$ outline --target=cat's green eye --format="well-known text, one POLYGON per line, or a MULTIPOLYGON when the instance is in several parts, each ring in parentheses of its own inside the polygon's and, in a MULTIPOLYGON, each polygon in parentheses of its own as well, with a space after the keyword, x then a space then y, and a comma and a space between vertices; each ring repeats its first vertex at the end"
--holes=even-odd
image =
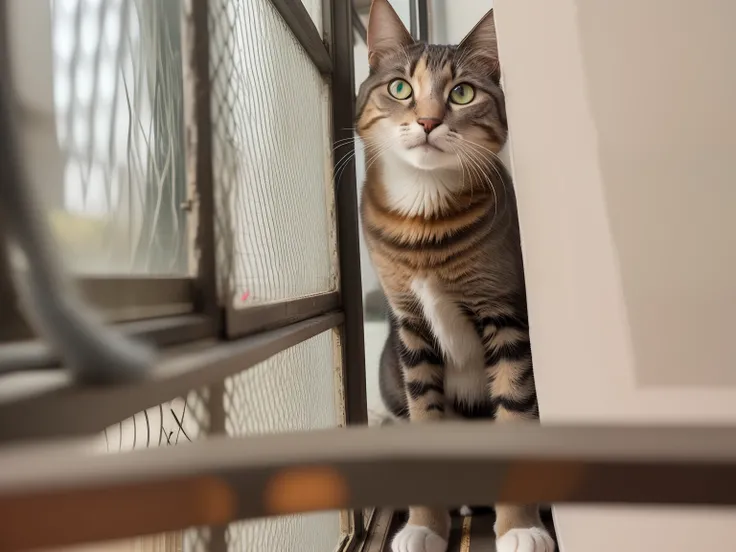
POLYGON ((413 91, 411 85, 406 81, 402 79, 395 79, 389 83, 388 90, 391 95, 395 98, 399 100, 405 100, 412 96, 413 91))
POLYGON ((474 99, 475 93, 475 89, 471 85, 463 83, 456 86, 451 90, 450 95, 450 102, 460 105, 465 105, 470 103, 474 99))

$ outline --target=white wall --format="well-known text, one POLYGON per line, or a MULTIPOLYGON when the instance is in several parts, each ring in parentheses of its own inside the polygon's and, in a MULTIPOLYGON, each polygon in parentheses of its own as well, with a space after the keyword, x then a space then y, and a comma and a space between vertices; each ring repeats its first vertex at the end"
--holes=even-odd
POLYGON ((454 44, 458 43, 493 6, 493 0, 442 0, 437 6, 443 8, 444 14, 444 22, 446 37, 442 37, 449 43, 454 44))
MULTIPOLYGON (((733 336, 736 330, 732 313, 736 304, 736 260, 730 238, 736 234, 736 219, 728 215, 735 204, 732 153, 736 147, 736 112, 732 100, 736 92, 736 45, 728 22, 736 15, 736 5, 720 0, 704 0, 696 4, 667 0, 558 0, 551 2, 496 0, 496 16, 511 132, 511 166, 519 199, 536 377, 543 422, 686 423, 736 423, 736 397, 733 336)), ((557 507, 556 515, 564 552, 683 551, 732 548, 736 512, 557 507)))

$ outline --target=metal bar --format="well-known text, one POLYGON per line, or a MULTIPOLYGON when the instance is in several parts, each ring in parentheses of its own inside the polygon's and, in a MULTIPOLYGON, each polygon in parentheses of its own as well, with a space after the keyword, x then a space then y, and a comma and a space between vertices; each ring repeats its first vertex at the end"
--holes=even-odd
MULTIPOLYGON (((185 315, 181 316, 160 318, 119 324, 117 327, 125 336, 136 337, 160 347, 165 347, 200 340, 211 336, 211 322, 208 318, 201 315, 185 315)), ((16 341, 12 343, 0 344, 0 375, 28 370, 61 369, 60 360, 43 341, 16 341)))
MULTIPOLYGON (((363 317, 357 186, 354 160, 342 172, 341 181, 335 183, 336 193, 340 274, 340 293, 345 316, 343 331, 343 364, 345 372, 345 394, 347 402, 347 424, 367 424, 367 413, 363 325, 363 317)), ((354 148, 353 140, 343 140, 351 137, 355 114, 352 15, 352 3, 345 1, 332 1, 332 50, 335 70, 332 79, 333 117, 333 141, 346 144, 335 150, 335 160, 339 160, 354 148)))
POLYGON ((429 31, 428 8, 428 0, 416 0, 417 4, 418 37, 418 39, 425 42, 429 42, 429 31))
MULTIPOLYGON (((220 299, 218 282, 216 216, 216 194, 213 161, 213 132, 211 92, 209 14, 210 0, 185 0, 182 15, 182 46, 184 70, 184 120, 186 131, 185 144, 189 193, 187 204, 190 253, 190 272, 195 278, 195 303, 197 310, 207 316, 212 333, 219 336, 224 332, 224 317, 220 299)), ((211 381, 207 391, 209 422, 209 430, 215 432, 224 431, 223 393, 224 381, 211 381)), ((226 549, 225 527, 215 527, 208 532, 206 549, 210 552, 220 552, 226 549)))
MULTIPOLYGON (((0 304, 2 308, 0 315, 0 343, 11 342, 27 338, 33 334, 33 330, 21 311, 11 272, 11 268, 6 253, 7 249, 4 230, 0 224, 0 304)), ((3 135, 2 140, 6 140, 10 138, 3 135)))
MULTIPOLYGON (((352 13, 352 1, 326 0, 323 4, 323 11, 330 14, 327 37, 333 61, 334 71, 332 77, 332 134, 334 143, 346 145, 332 149, 336 168, 340 159, 349 159, 347 167, 342 167, 342 181, 335 181, 337 228, 341 302, 345 315, 345 322, 341 329, 342 361, 346 424, 359 425, 368 423, 367 409, 362 294, 357 189, 354 155, 350 155, 354 147, 353 141, 345 138, 352 138, 355 114, 355 101, 352 13)), ((354 530, 353 541, 361 539, 365 531, 362 510, 354 509, 350 514, 354 530)))
POLYGON ((533 424, 449 423, 439 424, 402 424, 387 428, 354 428, 242 438, 213 438, 179 447, 152 449, 120 455, 88 455, 67 446, 21 447, 0 453, 0 517, 3 521, 2 550, 15 551, 168 531, 196 525, 221 525, 239 519, 338 509, 415 504, 445 505, 494 503, 595 503, 705 505, 736 505, 736 429, 696 427, 684 429, 663 428, 545 427, 533 424))
POLYGON ((362 552, 383 552, 387 549, 391 526, 395 512, 389 509, 381 509, 373 514, 370 526, 367 531, 366 537, 359 549, 362 552))
POLYGON ((277 328, 336 310, 340 307, 340 294, 336 292, 323 294, 275 303, 258 305, 241 309, 228 308, 226 326, 227 336, 231 338, 240 337, 263 331, 277 328))
POLYGON ((410 16, 410 34, 415 40, 419 38, 418 34, 417 9, 417 0, 409 0, 410 16))
POLYGON ((107 321, 119 322, 174 315, 192 312, 194 307, 192 302, 194 281, 187 277, 121 277, 112 275, 108 276, 83 277, 76 280, 77 285, 84 300, 100 311, 107 321))
POLYGON ((89 434, 100 431, 145 409, 187 394, 191 390, 218 383, 253 366, 286 349, 342 323, 342 313, 332 313, 279 329, 248 337, 233 342, 219 343, 210 341, 184 347, 180 350, 170 350, 154 369, 148 379, 139 383, 124 386, 94 387, 75 385, 67 371, 10 374, 3 377, 0 387, 0 441, 21 440, 89 434))
MULTIPOLYGON (((328 74, 333 71, 333 65, 327 49, 321 38, 320 34, 301 0, 270 0, 292 32, 321 73, 328 74)), ((338 0, 342 2, 347 2, 347 0, 338 0)))
POLYGON ((184 107, 185 111, 187 171, 189 198, 186 206, 189 214, 188 225, 190 234, 191 262, 190 272, 194 274, 194 301, 196 310, 210 317, 214 333, 220 330, 222 316, 218 299, 218 290, 216 256, 215 211, 215 189, 213 167, 210 68, 210 40, 208 22, 209 0, 185 0, 184 5, 182 31, 182 50, 184 58, 184 107))
MULTIPOLYGON (((191 313, 194 309, 193 299, 195 283, 193 279, 182 277, 121 276, 111 275, 107 276, 81 277, 75 279, 75 283, 85 301, 101 313, 106 322, 119 323, 173 316, 191 313)), ((16 292, 11 286, 11 280, 9 275, 0 275, 0 282, 3 304, 8 306, 8 312, 3 314, 0 330, 0 343, 6 343, 37 339, 37 335, 31 325, 25 322, 20 309, 16 292)))

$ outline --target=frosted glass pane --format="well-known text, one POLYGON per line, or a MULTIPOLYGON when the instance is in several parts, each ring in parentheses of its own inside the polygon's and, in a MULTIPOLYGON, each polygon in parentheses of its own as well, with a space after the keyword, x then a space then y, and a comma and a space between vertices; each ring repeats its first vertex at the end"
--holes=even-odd
POLYGON ((339 358, 333 343, 333 331, 327 331, 278 354, 264 362, 225 381, 225 396, 226 428, 228 435, 235 436, 293 431, 303 431, 335 427, 339 421, 339 414, 336 385, 336 372, 339 366, 339 358))
POLYGON ((181 9, 180 0, 50 0, 51 17, 50 50, 53 54, 53 110, 56 136, 48 136, 55 143, 38 150, 46 136, 36 135, 30 153, 31 172, 42 187, 42 195, 49 208, 52 227, 62 246, 65 259, 77 273, 185 274, 187 270, 186 213, 180 208, 186 198, 183 123, 183 92, 181 46, 181 9))
POLYGON ((214 163, 218 203, 218 240, 222 271, 226 275, 232 301, 236 308, 310 295, 336 289, 334 199, 331 183, 331 140, 329 130, 329 88, 270 0, 213 0, 210 5, 211 51, 213 71, 212 107, 214 128, 214 163))

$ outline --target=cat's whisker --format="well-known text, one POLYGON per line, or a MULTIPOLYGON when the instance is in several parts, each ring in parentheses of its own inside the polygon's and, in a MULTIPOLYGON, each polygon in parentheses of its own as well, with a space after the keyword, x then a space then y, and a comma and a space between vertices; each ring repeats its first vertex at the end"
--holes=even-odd
POLYGON ((340 178, 341 174, 344 169, 356 155, 356 151, 352 150, 344 155, 335 165, 333 171, 333 181, 336 187, 339 186, 340 178))
POLYGON ((353 151, 343 157, 335 168, 333 178, 335 189, 338 190, 341 182, 342 175, 351 162, 355 157, 355 152, 353 151))
POLYGON ((486 183, 489 185, 494 197, 494 210, 493 221, 495 221, 498 215, 498 195, 492 178, 488 175, 484 169, 482 161, 478 159, 479 154, 470 148, 463 150, 464 154, 468 156, 469 159, 475 168, 476 173, 481 183, 486 183))
POLYGON ((501 181, 505 184, 503 176, 499 171, 495 164, 496 163, 504 164, 503 162, 497 153, 484 146, 473 141, 465 138, 458 134, 454 137, 473 148, 481 150, 492 158, 494 162, 493 168, 496 173, 501 181))
POLYGON ((501 160, 495 152, 477 143, 462 137, 456 134, 455 138, 460 141, 474 152, 478 158, 479 157, 485 161, 487 161, 483 158, 487 156, 491 158, 491 163, 488 165, 489 169, 493 170, 503 188, 504 194, 508 192, 506 188, 506 180, 498 168, 498 164, 502 164, 501 160))
MULTIPOLYGON (((379 156, 393 146, 393 141, 379 142, 370 139, 367 144, 369 155, 366 161, 366 172, 375 160, 379 156)), ((333 179, 337 190, 339 188, 342 176, 344 172, 357 155, 357 149, 345 154, 335 166, 333 179)))

